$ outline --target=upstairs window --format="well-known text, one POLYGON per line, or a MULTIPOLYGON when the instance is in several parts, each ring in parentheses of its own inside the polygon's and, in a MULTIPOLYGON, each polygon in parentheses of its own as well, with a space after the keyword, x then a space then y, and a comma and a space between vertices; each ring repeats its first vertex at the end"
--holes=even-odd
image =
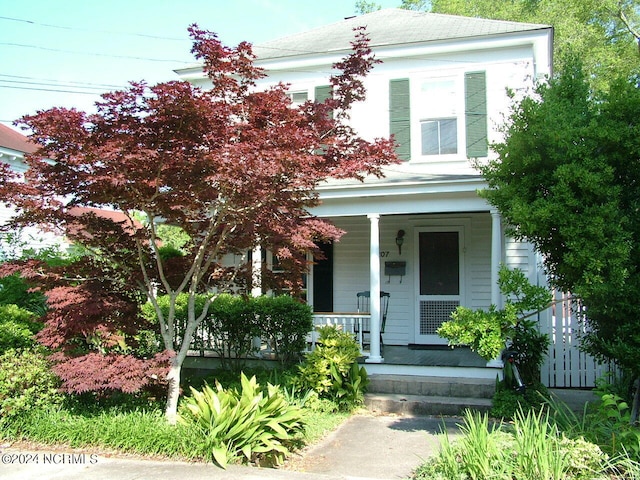
POLYGON ((443 77, 391 79, 389 85, 389 132, 394 135, 397 145, 396 152, 402 160, 436 159, 441 156, 452 155, 470 158, 487 156, 488 152, 486 72, 479 71, 443 77))
POLYGON ((291 92, 287 93, 287 95, 290 99, 292 103, 292 106, 297 107, 305 103, 308 99, 308 92, 306 91, 293 91, 295 92, 291 92))
POLYGON ((457 145, 457 118, 443 118, 441 119, 425 120, 421 121, 422 155, 435 155, 456 154, 458 150, 457 145))
POLYGON ((456 80, 453 76, 444 78, 426 79, 421 81, 418 100, 416 105, 419 117, 421 132, 421 155, 445 155, 458 153, 458 120, 461 98, 456 80))

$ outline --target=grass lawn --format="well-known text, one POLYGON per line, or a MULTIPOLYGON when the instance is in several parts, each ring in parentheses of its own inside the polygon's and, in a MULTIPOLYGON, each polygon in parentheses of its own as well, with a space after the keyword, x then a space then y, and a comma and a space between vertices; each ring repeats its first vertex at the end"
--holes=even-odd
MULTIPOLYGON (((198 461, 210 461, 210 456, 202 450, 202 443, 197 431, 185 425, 170 426, 165 420, 162 405, 151 404, 146 407, 139 407, 129 410, 116 406, 101 410, 95 409, 84 410, 64 407, 47 410, 33 410, 3 427, 0 436, 5 443, 23 443, 28 445, 75 449, 81 448, 92 453, 103 453, 113 455, 134 455, 147 458, 198 461)), ((351 414, 342 412, 338 413, 305 408, 304 413, 305 426, 302 434, 296 438, 294 450, 318 441, 341 424, 351 414)))

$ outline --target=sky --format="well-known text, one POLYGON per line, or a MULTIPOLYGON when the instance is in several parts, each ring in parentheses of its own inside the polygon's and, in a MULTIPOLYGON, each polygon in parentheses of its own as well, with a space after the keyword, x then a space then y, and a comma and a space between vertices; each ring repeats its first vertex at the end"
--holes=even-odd
MULTIPOLYGON (((93 105, 101 93, 125 88, 129 81, 145 80, 150 84, 179 79, 173 70, 194 63, 187 28, 195 22, 201 28, 217 33, 222 43, 233 46, 244 40, 255 44, 339 21, 355 14, 355 0, 4 0, 0 0, 0 122, 15 129, 12 123, 22 116, 55 107, 75 108, 90 112, 94 111, 93 105)), ((375 0, 382 8, 394 8, 400 6, 401 0, 375 0)))

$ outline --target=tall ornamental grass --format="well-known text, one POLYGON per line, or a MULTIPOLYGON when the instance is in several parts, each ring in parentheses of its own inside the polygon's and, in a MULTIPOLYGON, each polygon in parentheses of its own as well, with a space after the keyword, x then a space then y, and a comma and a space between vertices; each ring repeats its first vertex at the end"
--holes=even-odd
POLYGON ((598 446, 581 439, 571 439, 562 434, 545 413, 541 411, 518 412, 512 424, 498 424, 490 421, 487 415, 466 411, 460 429, 461 437, 451 440, 447 434, 443 436, 439 453, 419 467, 415 472, 414 480, 552 480, 634 478, 634 473, 628 469, 629 477, 613 477, 621 471, 598 446))

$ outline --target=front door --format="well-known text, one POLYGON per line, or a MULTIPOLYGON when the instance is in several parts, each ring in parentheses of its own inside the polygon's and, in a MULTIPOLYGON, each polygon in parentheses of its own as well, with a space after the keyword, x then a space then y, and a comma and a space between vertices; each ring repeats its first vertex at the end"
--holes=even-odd
POLYGON ((334 308, 333 305, 333 278, 334 274, 333 261, 333 243, 320 243, 319 246, 325 257, 321 259, 314 259, 315 263, 313 267, 313 306, 314 312, 332 312, 334 308))
POLYGON ((446 344, 448 341, 437 335, 437 330, 442 323, 450 319, 450 314, 461 304, 463 285, 463 257, 461 253, 463 249, 463 227, 427 227, 417 229, 416 233, 417 257, 418 268, 416 268, 417 310, 417 316, 415 336, 415 343, 422 344, 446 344))

